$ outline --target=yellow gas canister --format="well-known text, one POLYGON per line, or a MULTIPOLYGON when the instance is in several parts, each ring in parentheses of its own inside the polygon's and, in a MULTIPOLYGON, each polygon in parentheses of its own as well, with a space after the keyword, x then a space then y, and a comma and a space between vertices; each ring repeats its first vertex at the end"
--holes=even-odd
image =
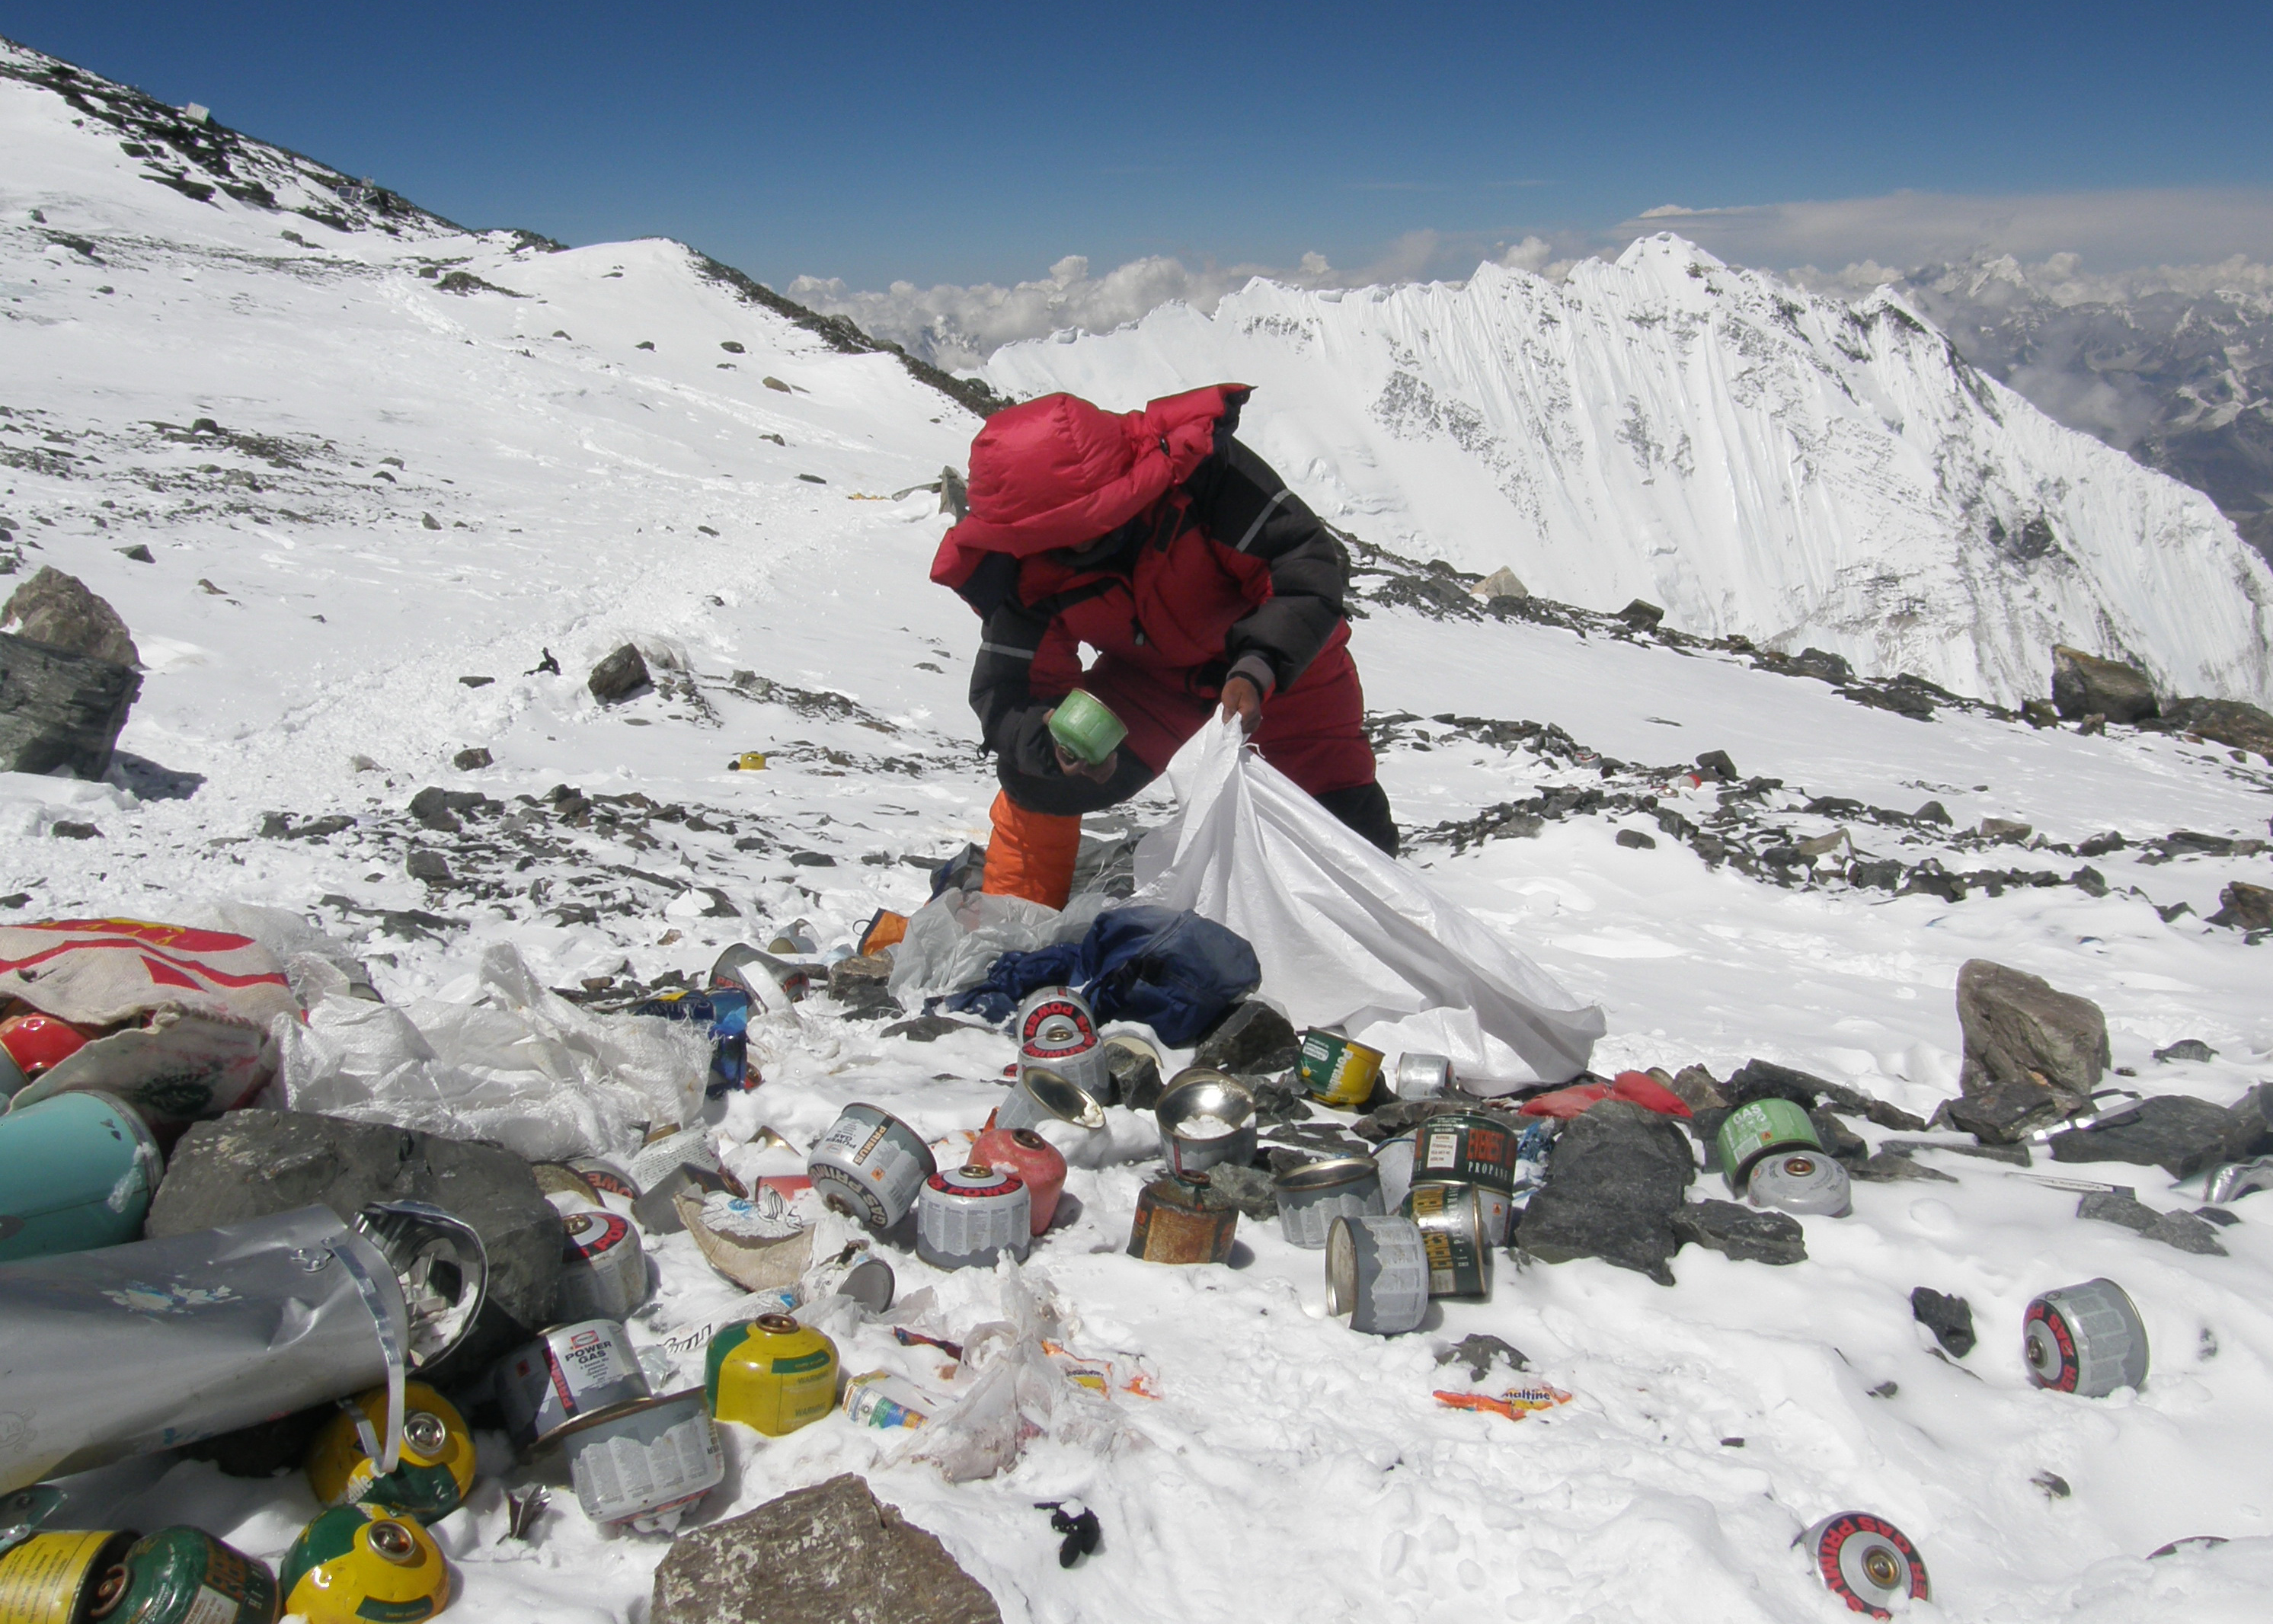
POLYGON ((0 1555, 0 1624, 78 1624, 86 1618, 102 1579, 137 1537, 131 1531, 60 1531, 34 1533, 0 1555))
POLYGON ((829 1413, 835 1408, 838 1354, 832 1339, 784 1314, 769 1314, 724 1327, 712 1337, 706 1357, 705 1396, 715 1417, 741 1424, 771 1436, 784 1435, 829 1413))
POLYGON ((400 1462, 395 1471, 379 1477, 371 1453, 386 1424, 386 1389, 376 1388, 347 1401, 318 1433, 305 1465, 308 1479, 319 1500, 329 1506, 359 1502, 406 1514, 424 1523, 447 1515, 461 1505, 475 1477, 476 1455, 469 1431, 456 1409, 431 1387, 416 1381, 407 1383, 400 1462))
POLYGON ((350 1505, 327 1509, 311 1522, 296 1539, 279 1574, 286 1611, 314 1624, 416 1624, 440 1613, 450 1600, 452 1579, 443 1554, 428 1534, 413 1521, 371 1506, 350 1505))

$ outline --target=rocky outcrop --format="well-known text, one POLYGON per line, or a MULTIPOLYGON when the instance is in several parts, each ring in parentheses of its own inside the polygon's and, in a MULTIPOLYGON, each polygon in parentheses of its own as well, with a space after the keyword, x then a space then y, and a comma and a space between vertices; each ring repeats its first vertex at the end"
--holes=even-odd
POLYGON ((2122 662, 2098 658, 2061 644, 2052 650, 2052 698, 2059 717, 2074 721, 2096 714, 2112 723, 2131 724, 2159 715, 2158 701, 2151 681, 2142 671, 2122 662))
POLYGON ((2074 1114, 2088 1104, 2110 1060, 2104 1015, 2091 1000, 2058 991, 2039 977, 1977 959, 1960 967, 1955 1000, 1964 1042, 1960 1086, 1965 1098, 1944 1108, 1959 1126, 1992 1141, 2009 1141, 2045 1123, 2074 1114))
POLYGON ((1674 1283, 1669 1262, 1682 1242, 1671 1222, 1695 1171, 1686 1137, 1670 1118, 1624 1101, 1605 1099, 1568 1124, 1554 1140, 1544 1185, 1528 1202, 1516 1235, 1520 1252, 1551 1264, 1589 1256, 1647 1274, 1662 1285, 1674 1283))

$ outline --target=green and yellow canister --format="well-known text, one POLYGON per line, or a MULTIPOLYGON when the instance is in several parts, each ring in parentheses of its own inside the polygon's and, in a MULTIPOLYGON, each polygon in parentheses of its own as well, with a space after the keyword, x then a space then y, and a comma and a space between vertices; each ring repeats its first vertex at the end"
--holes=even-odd
POLYGON ((101 1092, 75 1090, 0 1115, 0 1262, 112 1246, 137 1240, 164 1165, 160 1147, 138 1114, 119 1100, 101 1092))
POLYGON ((1051 715, 1047 726, 1054 740, 1069 755, 1093 767, 1106 761, 1126 738, 1127 727, 1110 709, 1086 691, 1076 688, 1065 695, 1051 715))
POLYGON ((35 1532, 0 1555, 0 1624, 83 1624, 99 1588, 137 1536, 131 1531, 71 1531, 35 1532))
POLYGON ((100 1580, 86 1617, 96 1624, 275 1624, 281 1614, 280 1588, 266 1564, 194 1528, 178 1526, 161 1530, 136 1542, 100 1580))
POLYGON ((315 1624, 417 1624, 439 1613, 449 1603, 452 1583, 447 1563, 431 1538, 412 1520, 369 1505, 347 1505, 323 1511, 297 1536, 279 1575, 286 1611, 315 1624))
POLYGON ((1319 1102, 1341 1109, 1357 1109, 1371 1094, 1379 1079, 1384 1056, 1382 1051, 1357 1043, 1342 1034, 1314 1027, 1303 1034, 1299 1053, 1298 1073, 1303 1086, 1319 1102))
POLYGON ((1791 1149, 1821 1150, 1820 1141, 1805 1110, 1793 1101, 1768 1096, 1751 1101, 1731 1110, 1720 1127, 1715 1140, 1720 1168, 1732 1190, 1742 1194, 1753 1165, 1771 1152, 1791 1149))
POLYGON ((426 1383, 406 1383, 400 1460, 394 1471, 379 1477, 371 1451, 386 1423, 386 1391, 381 1387, 348 1400, 318 1432, 304 1468, 318 1500, 333 1506, 358 1502, 402 1513, 424 1523, 447 1515, 461 1504, 475 1477, 476 1455, 469 1427, 454 1406, 426 1383))
POLYGON ((727 1326, 712 1337, 706 1357, 705 1397, 716 1419, 746 1425, 768 1436, 781 1436, 828 1415, 836 1407, 838 1353, 832 1339, 784 1314, 763 1314, 752 1320, 727 1326))

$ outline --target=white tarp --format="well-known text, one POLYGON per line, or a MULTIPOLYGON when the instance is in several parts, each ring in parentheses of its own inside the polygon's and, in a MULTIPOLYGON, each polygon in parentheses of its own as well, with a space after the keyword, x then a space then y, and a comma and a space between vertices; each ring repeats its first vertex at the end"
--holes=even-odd
POLYGON ((1463 1079, 1505 1083, 1565 1081, 1581 1072, 1606 1026, 1602 1009, 1579 1001, 1489 928, 1326 813, 1314 800, 1244 745, 1235 722, 1215 718, 1181 748, 1166 771, 1181 808, 1174 820, 1145 838, 1136 853, 1137 900, 1193 911, 1237 931, 1252 944, 1263 969, 1262 996, 1281 1007, 1296 1026, 1331 1026, 1393 1057, 1408 1050, 1447 1055, 1463 1079))

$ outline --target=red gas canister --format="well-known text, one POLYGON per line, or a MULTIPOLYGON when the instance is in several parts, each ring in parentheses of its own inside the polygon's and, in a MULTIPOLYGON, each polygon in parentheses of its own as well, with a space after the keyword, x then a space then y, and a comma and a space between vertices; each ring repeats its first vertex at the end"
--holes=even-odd
POLYGON ((1031 1233, 1039 1237, 1049 1226, 1061 1194, 1068 1169, 1063 1157, 1054 1147, 1031 1130, 991 1128, 980 1133, 974 1141, 971 1160, 1016 1171, 1028 1188, 1031 1206, 1031 1233))
POLYGON ((88 1035, 72 1024, 49 1015, 35 1012, 17 1015, 0 1022, 0 1049, 4 1048, 26 1079, 34 1079, 75 1053, 89 1041, 88 1035))

